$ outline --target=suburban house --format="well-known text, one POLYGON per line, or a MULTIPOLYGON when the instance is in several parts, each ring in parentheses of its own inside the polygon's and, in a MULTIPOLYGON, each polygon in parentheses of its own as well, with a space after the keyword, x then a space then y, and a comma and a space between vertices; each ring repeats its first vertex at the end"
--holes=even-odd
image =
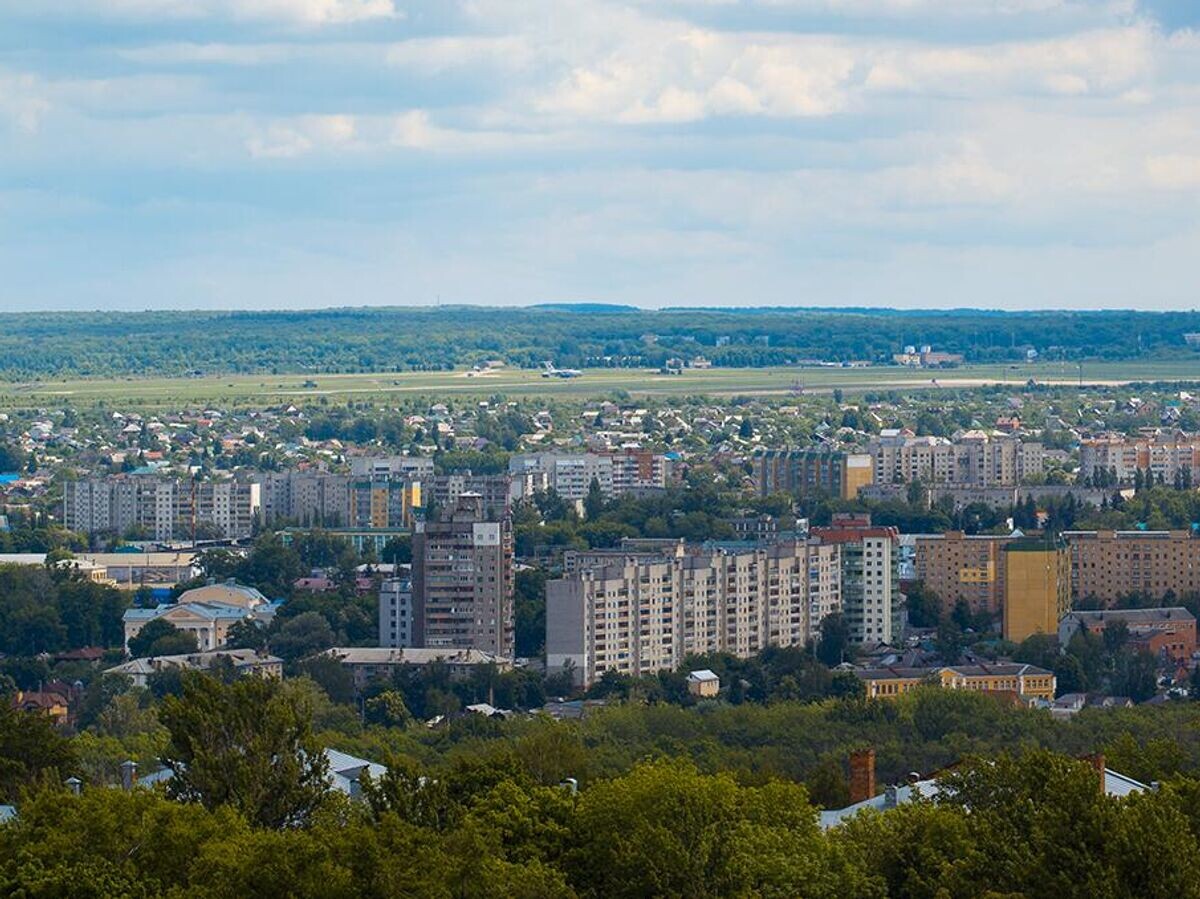
POLYGON ((709 669, 692 670, 687 676, 687 686, 689 694, 697 697, 706 698, 716 697, 719 693, 720 687, 719 676, 709 669))

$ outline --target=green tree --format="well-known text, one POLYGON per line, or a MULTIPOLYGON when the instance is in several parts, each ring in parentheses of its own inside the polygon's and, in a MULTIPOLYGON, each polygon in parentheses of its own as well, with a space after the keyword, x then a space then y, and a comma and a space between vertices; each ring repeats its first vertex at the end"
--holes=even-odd
POLYGON ((16 800, 21 789, 34 784, 45 774, 52 774, 61 778, 76 773, 77 759, 71 743, 58 732, 48 716, 42 713, 18 711, 5 704, 0 706, 0 798, 10 803, 16 800))
POLYGON ((326 618, 317 611, 303 613, 284 622, 270 639, 270 644, 274 652, 285 660, 294 660, 306 657, 333 646, 335 642, 336 637, 326 618))
POLYGON ((312 731, 311 710, 300 694, 277 680, 247 676, 228 685, 196 672, 184 673, 182 694, 164 699, 159 716, 170 736, 163 762, 173 771, 168 790, 174 798, 202 803, 207 809, 230 804, 256 825, 273 828, 306 823, 327 795, 328 762, 312 731))
POLYGON ((820 624, 820 636, 817 647, 817 657, 824 664, 832 667, 850 659, 851 653, 849 624, 842 613, 834 612, 824 617, 820 624))
POLYGON ((181 631, 168 621, 159 617, 147 623, 128 642, 130 655, 135 658, 166 655, 184 654, 197 651, 197 643, 195 634, 189 631, 181 631))

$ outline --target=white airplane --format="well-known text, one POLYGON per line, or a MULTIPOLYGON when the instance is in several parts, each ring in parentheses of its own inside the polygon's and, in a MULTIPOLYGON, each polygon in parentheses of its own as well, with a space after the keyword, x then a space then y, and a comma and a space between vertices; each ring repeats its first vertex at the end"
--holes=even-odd
POLYGON ((547 378, 557 377, 558 378, 571 378, 582 377, 583 371, 576 369, 562 369, 556 368, 552 362, 546 360, 543 365, 542 377, 547 378))

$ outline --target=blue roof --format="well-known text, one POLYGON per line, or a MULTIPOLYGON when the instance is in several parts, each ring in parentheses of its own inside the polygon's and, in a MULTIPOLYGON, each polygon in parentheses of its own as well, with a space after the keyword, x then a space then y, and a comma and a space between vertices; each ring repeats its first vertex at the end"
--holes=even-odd
POLYGON ((17 815, 16 808, 11 805, 0 805, 0 824, 7 823, 16 819, 17 815))
POLYGON ((19 473, 11 472, 0 473, 0 483, 5 483, 3 484, 12 483, 18 481, 21 477, 19 473))

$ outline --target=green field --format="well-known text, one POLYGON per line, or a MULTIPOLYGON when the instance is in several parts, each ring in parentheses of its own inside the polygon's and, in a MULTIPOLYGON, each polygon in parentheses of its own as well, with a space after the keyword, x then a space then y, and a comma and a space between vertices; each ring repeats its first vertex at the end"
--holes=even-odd
POLYGON ((1085 384, 1118 384, 1139 381, 1200 381, 1200 361, 1086 362, 1082 364, 1056 363, 966 366, 952 370, 926 371, 884 366, 854 369, 815 367, 736 368, 689 370, 679 375, 663 375, 651 370, 590 369, 575 379, 548 379, 531 370, 502 370, 493 374, 472 376, 465 372, 294 375, 233 375, 192 378, 142 378, 46 381, 0 384, 0 405, 8 408, 73 405, 80 408, 101 404, 165 409, 199 405, 264 405, 325 397, 333 401, 380 401, 402 396, 484 396, 589 398, 607 396, 620 389, 637 396, 821 393, 838 387, 849 393, 879 390, 933 389, 1003 383, 1019 385, 1032 378, 1042 383, 1085 384))

